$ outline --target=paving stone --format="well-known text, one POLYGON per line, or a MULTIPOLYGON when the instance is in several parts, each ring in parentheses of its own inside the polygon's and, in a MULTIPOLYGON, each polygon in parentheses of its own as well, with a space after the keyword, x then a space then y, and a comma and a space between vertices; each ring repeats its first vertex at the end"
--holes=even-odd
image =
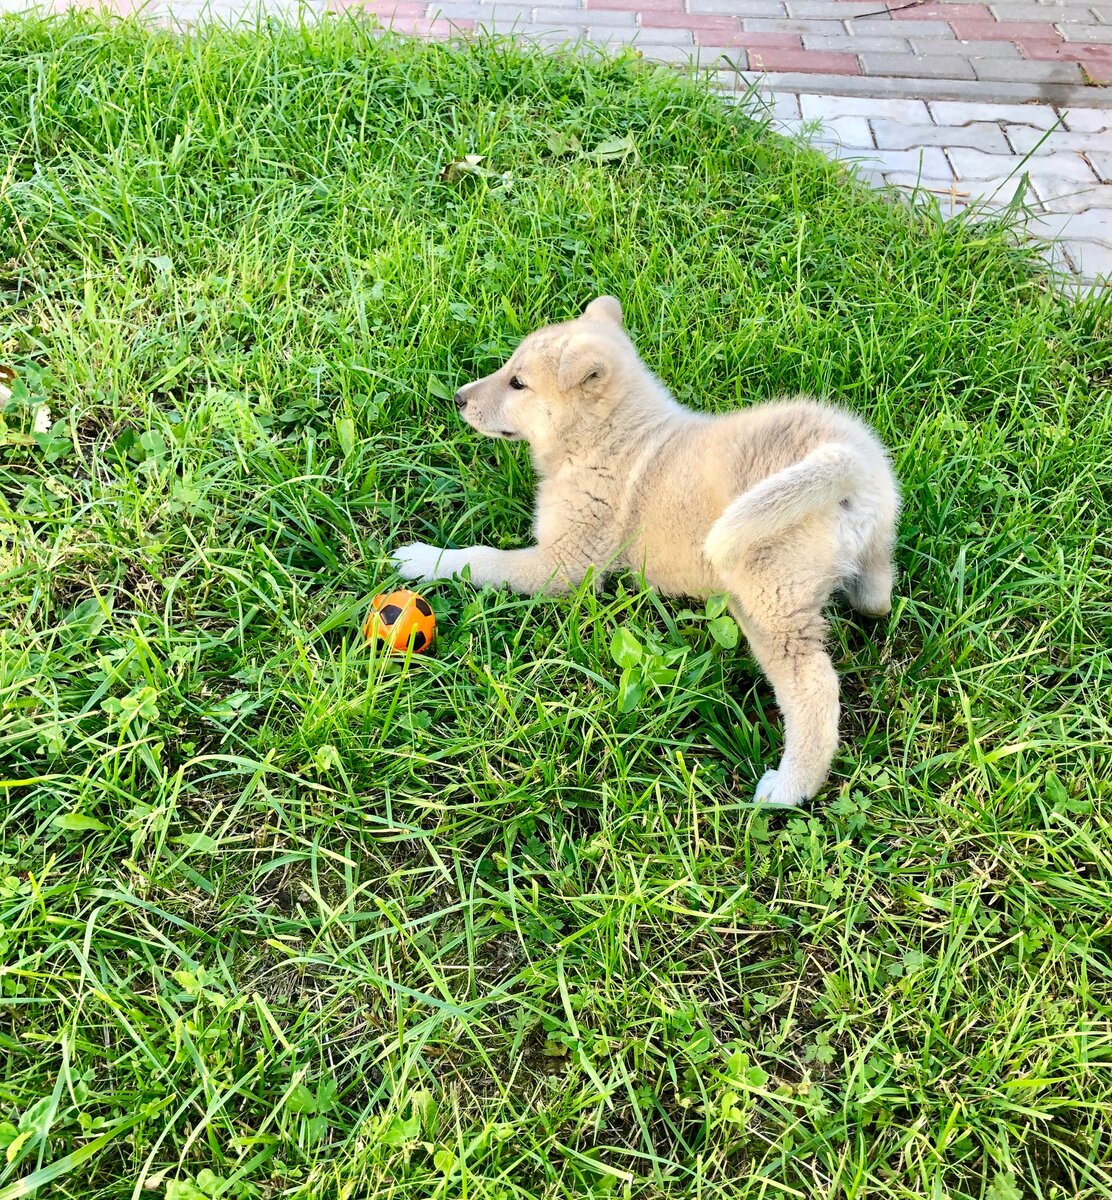
POLYGON ((1020 52, 1014 43, 1002 41, 964 41, 956 40, 949 42, 932 39, 913 39, 911 44, 915 53, 929 56, 940 53, 957 54, 968 59, 979 59, 988 58, 1017 60, 1021 58, 1020 52))
POLYGON ((829 96, 802 94, 800 98, 802 116, 807 119, 820 118, 824 120, 842 116, 862 116, 911 123, 929 124, 930 118, 927 105, 923 100, 911 99, 891 99, 866 96, 829 96))
POLYGON ((853 23, 852 19, 861 16, 865 16, 877 12, 878 6, 875 0, 786 0, 789 16, 801 18, 821 18, 830 16, 853 23))
POLYGON ((1068 248, 1070 257, 1075 267, 1083 277, 1092 280, 1100 279, 1106 282, 1112 277, 1112 247, 1093 241, 1071 239, 1068 248))
POLYGON ((746 31, 761 32, 785 32, 799 34, 827 34, 844 32, 844 23, 836 20, 781 18, 751 18, 747 16, 742 19, 742 26, 746 31))
POLYGON ((567 40, 588 40, 597 45, 624 44, 633 37, 634 30, 627 30, 624 38, 621 32, 610 27, 603 27, 594 32, 585 22, 577 21, 540 20, 535 21, 521 32, 526 36, 545 35, 558 35, 567 40))
POLYGON ((745 18, 752 17, 774 17, 786 15, 786 6, 779 0, 689 0, 688 9, 691 13, 724 14, 745 18))
POLYGON ((927 147, 904 150, 873 150, 869 156, 871 169, 880 169, 885 174, 891 172, 909 172, 931 178, 950 180, 954 173, 943 150, 935 147, 927 147))
POLYGON ((740 31, 729 33, 717 30, 705 40, 716 40, 716 44, 733 47, 742 47, 748 49, 798 50, 802 48, 800 36, 781 33, 751 33, 740 31))
POLYGON ((1112 110, 1078 107, 1069 108, 1063 107, 1063 123, 1068 130, 1081 132, 1098 133, 1112 130, 1112 110))
POLYGON ((1021 105, 1035 102, 1063 107, 1071 104, 1093 106, 1095 98, 1112 97, 1112 93, 1100 92, 1079 82, 1064 84, 1035 84, 1024 81, 992 82, 991 87, 977 80, 915 79, 896 77, 826 75, 816 78, 790 72, 770 73, 759 83, 772 89, 857 97, 866 96, 888 98, 982 102, 987 95, 999 102, 1021 105))
POLYGON ((663 28, 689 28, 709 35, 713 33, 726 34, 739 31, 739 22, 734 18, 722 15, 689 14, 683 12, 665 11, 641 7, 642 27, 663 28))
POLYGON ((855 53, 870 51, 905 53, 910 52, 910 43, 905 39, 889 37, 854 36, 846 34, 840 34, 827 36, 808 34, 803 34, 803 44, 806 49, 827 50, 840 50, 855 53))
MULTIPOLYGON (((511 34, 523 36, 531 36, 541 33, 555 32, 557 29, 566 36, 572 36, 567 32, 571 27, 571 23, 565 21, 556 23, 545 23, 537 26, 526 16, 515 16, 511 15, 497 16, 491 13, 488 6, 487 15, 477 18, 462 18, 453 13, 449 20, 454 23, 464 19, 468 20, 473 28, 495 34, 511 34)), ((587 27, 580 25, 580 32, 585 34, 587 27)), ((434 6, 433 11, 434 15, 441 15, 434 6)))
POLYGON ((911 192, 917 191, 930 193, 941 201, 949 201, 953 208, 959 209, 967 206, 978 197, 971 196, 969 192, 951 178, 934 178, 907 171, 887 171, 879 174, 883 182, 902 191, 911 192))
MULTIPOLYGON (((694 35, 691 30, 675 29, 656 29, 641 27, 636 30, 636 38, 630 37, 631 43, 646 49, 647 55, 655 58, 657 47, 667 45, 675 45, 684 46, 690 49, 694 44, 694 35)), ((622 31, 626 33, 631 31, 622 31)))
POLYGON ((1039 246, 1039 253, 1051 270, 1062 278, 1064 290, 1075 295, 1081 295, 1088 290, 1072 261, 1067 255, 1065 244, 1050 242, 1039 246))
POLYGON ((870 169, 864 161, 853 165, 852 172, 854 178, 870 186, 879 188, 884 186, 885 181, 883 175, 880 171, 870 169))
POLYGON ((1098 43, 1112 44, 1112 25, 1084 24, 1076 24, 1065 22, 1055 26, 1067 42, 1098 43))
POLYGON ((846 53, 771 48, 767 49, 754 49, 748 53, 752 69, 766 71, 789 71, 809 73, 833 73, 849 75, 856 75, 860 71, 857 56, 846 53))
POLYGON ((587 11, 594 9, 611 9, 628 10, 644 12, 683 12, 682 0, 584 0, 584 6, 587 11))
POLYGON ((879 54, 866 52, 860 56, 864 72, 869 75, 920 78, 971 79, 976 78, 974 69, 966 59, 956 55, 935 55, 927 57, 919 55, 879 54))
POLYGON ((972 4, 964 6, 928 2, 904 7, 898 6, 891 9, 894 20, 914 20, 935 19, 946 21, 953 19, 977 19, 988 21, 995 19, 985 4, 972 4))
MULTIPOLYGON (((851 116, 839 116, 824 119, 817 126, 818 132, 813 136, 808 133, 811 140, 824 142, 861 150, 873 151, 874 144, 869 124, 865 117, 851 116)), ((807 123, 808 130, 815 126, 815 120, 807 123)))
POLYGON ((719 50, 713 47, 690 45, 678 45, 671 43, 645 47, 645 58, 650 58, 655 62, 682 65, 697 63, 706 69, 714 69, 718 60, 723 54, 738 55, 741 59, 738 69, 745 69, 744 52, 719 50))
POLYGON ((870 149, 864 148, 847 147, 836 141, 827 141, 821 138, 808 139, 808 144, 815 150, 821 153, 826 157, 842 163, 857 163, 864 162, 870 153, 870 149))
POLYGON ((997 124, 990 122, 977 122, 962 126, 948 127, 913 125, 874 118, 870 123, 878 147, 889 149, 908 149, 920 146, 960 146, 982 150, 987 153, 1010 154, 1011 150, 1007 140, 997 124))
MULTIPOLYGON (((426 14, 432 17, 442 16, 451 20, 462 19, 487 21, 499 19, 505 22, 511 22, 515 19, 527 23, 532 19, 533 5, 517 3, 513 0, 503 3, 498 0, 494 3, 453 3, 446 12, 444 7, 433 0, 426 14)), ((564 9, 561 14, 566 18, 570 14, 573 20, 579 15, 575 9, 564 9)), ((377 6, 384 10, 389 8, 389 0, 377 6)))
MULTIPOLYGON (((584 19, 585 10, 579 0, 567 3, 562 0, 547 0, 534 9, 536 15, 551 18, 561 14, 574 19, 584 19)), ((625 26, 636 25, 636 14, 617 10, 600 10, 593 15, 599 23, 625 26)), ((498 9, 503 0, 483 0, 498 9)))
POLYGON ((631 25, 627 18, 635 18, 636 26, 639 32, 658 32, 662 35, 661 40, 666 42, 668 33, 679 34, 682 30, 676 29, 651 30, 643 26, 641 19, 642 14, 637 14, 623 10, 619 14, 618 10, 607 10, 591 9, 586 12, 585 17, 591 25, 611 25, 614 29, 628 31, 631 25), (622 20, 610 20, 620 15, 622 20))
MULTIPOLYGON (((1028 126, 1012 125, 1005 125, 1005 132, 1014 153, 1043 155, 1058 150, 1065 150, 1079 152, 1093 149, 1096 140, 1092 134, 1072 132, 1059 127, 1049 132, 1034 129, 1028 126)), ((1108 146, 1112 151, 1112 138, 1108 146)))
POLYGON ((1107 152, 1098 153, 1090 151, 1086 156, 1092 168, 1103 183, 1112 184, 1112 148, 1107 152))
MULTIPOLYGON (((295 23, 299 21, 310 23, 323 19, 326 13, 326 0, 278 0, 267 5, 267 13, 273 12, 280 19, 287 19, 295 23)), ((245 18, 253 23, 257 18, 257 8, 252 4, 245 12, 245 18)))
POLYGON ((1096 209, 1112 210, 1112 185, 1106 184, 1091 185, 1049 176, 1036 176, 1031 180, 1032 190, 1040 203, 1050 212, 1081 212, 1096 209))
POLYGON ((1029 59, 1054 61, 1063 59, 1076 60, 1080 58, 1107 59, 1112 61, 1112 47, 1093 43, 1063 42, 1055 38, 1022 38, 1017 40, 1017 44, 1029 59))
POLYGON ((950 25, 956 35, 963 40, 1014 40, 1020 37, 1057 39, 1053 25, 1049 23, 1052 19, 1049 15, 1044 22, 988 21, 964 18, 951 19, 950 25))
POLYGON ((1076 63, 1066 62, 1026 61, 1019 67, 1012 61, 983 59, 975 61, 974 67, 977 79, 987 81, 1012 81, 1020 70, 1023 80, 1030 84, 1055 84, 1080 83, 1082 79, 1080 67, 1076 63))
POLYGON ((825 143, 820 139, 809 139, 813 145, 841 161, 852 161, 858 164, 858 173, 871 173, 879 178, 892 173, 902 173, 913 178, 919 177, 944 179, 947 187, 953 180, 952 172, 941 150, 929 148, 925 151, 880 151, 875 148, 846 146, 836 141, 825 143))
POLYGON ((929 104, 930 113, 936 124, 943 126, 959 126, 974 122, 1001 121, 1030 125, 1042 129, 1049 129, 1058 121, 1057 115, 1050 106, 1037 104, 1017 105, 939 100, 931 100, 929 104))
POLYGON ((404 27, 399 26, 399 31, 409 32, 416 36, 431 38, 454 38, 471 31, 474 27, 473 22, 464 19, 452 20, 446 18, 417 20, 404 27))
MULTIPOLYGON (((260 13, 258 0, 216 0, 210 5, 198 6, 197 10, 189 9, 189 17, 205 17, 234 27, 240 23, 254 25, 260 13)), ((325 14, 325 0, 315 0, 311 3, 304 3, 300 0, 268 0, 262 10, 266 16, 296 22, 300 19, 313 22, 325 14)), ((165 13, 172 7, 179 18, 186 14, 176 5, 159 4, 158 11, 165 13)), ((132 6, 132 11, 140 11, 142 5, 137 3, 132 6)), ((4 11, 4 6, 0 3, 0 11, 4 11)))
MULTIPOLYGON (((726 93, 727 99, 741 100, 750 94, 750 82, 736 70, 731 70, 724 63, 719 65, 720 69, 712 73, 710 78, 720 92, 726 93)), ((737 51, 741 61, 741 70, 746 69, 746 61, 744 52, 737 51)))
MULTIPOLYGON (((146 19, 156 21, 159 25, 172 29, 184 29, 187 25, 207 18, 209 14, 209 6, 201 2, 195 3, 161 3, 146 5, 126 1, 111 5, 106 11, 123 16, 139 14, 146 19)), ((33 4, 24 3, 13 6, 5 11, 23 14, 44 11, 33 4)), ((87 8, 100 9, 100 4, 85 4, 87 8)))
POLYGON ((998 207, 1021 204, 1036 205, 1036 197, 1030 181, 1021 172, 1016 174, 1002 173, 998 176, 981 180, 960 180, 961 186, 977 197, 977 203, 998 207))
POLYGON ((734 47, 718 47, 707 45, 697 45, 695 50, 701 69, 708 70, 733 71, 736 75, 740 72, 750 69, 750 57, 745 49, 734 47))
POLYGON ((933 37, 950 38, 954 36, 952 28, 948 23, 940 21, 902 21, 896 22, 890 19, 867 18, 847 22, 848 26, 854 34, 873 36, 891 36, 895 34, 904 37, 933 37))
POLYGON ((797 124, 801 117, 801 110, 798 95, 790 93, 773 93, 768 99, 768 104, 772 117, 781 123, 793 125, 797 124))
MULTIPOLYGON (((334 9, 330 1, 329 8, 333 11, 341 11, 348 10, 368 13, 381 17, 399 16, 399 18, 424 17, 428 8, 428 3, 423 0, 410 2, 410 0, 362 0, 362 3, 347 3, 337 2, 334 9)), ((174 5, 180 12, 184 6, 174 5)))
MULTIPOLYGON (((585 19, 589 16, 591 26, 606 26, 613 27, 617 29, 628 29, 637 25, 636 13, 624 10, 591 9, 589 14, 584 10, 575 10, 581 19, 585 19)), ((554 12, 558 10, 547 7, 537 9, 538 16, 542 13, 554 12)))
POLYGON ((996 17, 1001 22, 1033 22, 1043 20, 1051 20, 1059 22, 1088 22, 1092 20, 1091 10, 1084 4, 1049 4, 1025 2, 1021 0, 1006 0, 990 5, 996 17))
POLYGON ((1041 214, 1031 220, 1032 231, 1043 237, 1066 237, 1072 240, 1097 242, 1112 249, 1112 210, 1090 210, 1077 213, 1053 213, 1041 214))
POLYGON ((1063 179, 1073 179, 1080 182, 1095 183, 1097 178, 1079 154, 1064 151, 1037 158, 1028 158, 1022 155, 1010 155, 988 154, 978 150, 960 147, 955 147, 947 151, 957 177, 967 180, 985 180, 1007 176, 1014 171, 1018 174, 1026 171, 1032 178, 1037 174, 1051 175, 1063 179))
POLYGON ((1112 83, 1112 57, 1102 55, 1098 57, 1093 56, 1091 48, 1080 56, 1080 66, 1087 83, 1104 86, 1112 83))

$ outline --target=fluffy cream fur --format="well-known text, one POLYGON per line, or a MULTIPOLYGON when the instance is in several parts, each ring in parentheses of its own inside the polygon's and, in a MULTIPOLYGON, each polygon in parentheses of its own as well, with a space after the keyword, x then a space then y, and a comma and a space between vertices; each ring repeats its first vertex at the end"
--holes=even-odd
POLYGON ((883 446, 861 421, 842 410, 807 399, 768 403, 723 415, 698 414, 680 405, 644 365, 622 327, 621 307, 613 297, 600 297, 576 320, 542 329, 525 339, 502 369, 461 389, 456 399, 465 420, 484 435, 528 441, 540 480, 535 511, 535 546, 509 552, 482 546, 447 550, 419 543, 397 549, 393 561, 405 579, 426 580, 468 571, 473 584, 506 584, 525 593, 576 587, 593 567, 596 579, 617 568, 632 568, 665 593, 699 596, 728 591, 733 613, 773 688, 786 725, 783 761, 759 780, 754 799, 765 804, 796 805, 816 794, 826 778, 838 740, 838 679, 824 645, 823 607, 838 586, 860 612, 879 617, 890 611, 897 486, 883 446))

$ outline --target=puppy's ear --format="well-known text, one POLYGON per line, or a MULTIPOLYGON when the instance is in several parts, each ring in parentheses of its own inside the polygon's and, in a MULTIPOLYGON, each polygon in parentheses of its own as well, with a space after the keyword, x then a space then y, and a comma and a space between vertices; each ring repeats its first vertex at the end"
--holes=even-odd
POLYGON ((586 308, 583 314, 584 318, 591 320, 608 320, 620 326, 622 324, 623 316, 621 305, 617 299, 608 295, 603 295, 591 302, 586 308))
POLYGON ((609 345, 604 338, 585 333, 578 336, 574 335, 567 340, 561 352, 557 368, 557 385, 561 391, 566 392, 587 385, 594 386, 604 381, 610 372, 609 345))

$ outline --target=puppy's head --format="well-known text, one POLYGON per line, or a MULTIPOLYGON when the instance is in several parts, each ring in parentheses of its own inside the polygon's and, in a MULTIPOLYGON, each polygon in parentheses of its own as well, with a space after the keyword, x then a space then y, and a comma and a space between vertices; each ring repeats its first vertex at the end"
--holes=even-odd
POLYGON ((618 300, 605 295, 593 301, 578 319, 539 330, 525 338, 504 366, 493 373, 460 389, 454 397, 464 419, 474 428, 488 436, 527 441, 539 455, 573 442, 575 427, 604 419, 621 393, 621 381, 638 359, 622 327, 622 311, 618 300))

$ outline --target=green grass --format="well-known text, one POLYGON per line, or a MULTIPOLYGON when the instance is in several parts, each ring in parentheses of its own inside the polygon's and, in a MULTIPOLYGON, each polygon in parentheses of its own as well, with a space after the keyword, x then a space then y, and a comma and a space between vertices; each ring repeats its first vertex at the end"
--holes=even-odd
POLYGON ((76 17, 0 23, 0 356, 18 375, 0 450, 0 1124, 0 1197, 202 1197, 526 1199, 592 1197, 1112 1198, 1112 821, 1109 510, 1112 499, 1112 329, 1107 302, 1068 299, 1002 222, 952 221, 878 197, 694 84, 637 62, 525 56, 499 41, 461 48, 377 41, 361 23, 187 38, 76 17), (428 590, 441 626, 435 655, 407 662, 376 657, 358 631, 371 596, 391 583, 388 549, 408 539, 519 545, 528 537, 533 478, 521 448, 481 441, 457 420, 449 396, 540 322, 568 317, 603 290, 619 295, 644 356, 686 403, 711 410, 799 389, 833 397, 871 420, 892 447, 905 490, 896 612, 876 627, 840 611, 831 640, 845 688, 844 741, 829 788, 808 815, 767 816, 745 802, 781 743, 777 711, 745 652, 720 649, 702 620, 624 577, 601 592, 542 602, 447 583, 428 590), (662 681, 622 713, 610 643, 619 629, 638 639, 662 681), (485 155, 478 175, 444 170, 463 155, 485 155), (54 424, 29 432, 44 401, 54 424))

